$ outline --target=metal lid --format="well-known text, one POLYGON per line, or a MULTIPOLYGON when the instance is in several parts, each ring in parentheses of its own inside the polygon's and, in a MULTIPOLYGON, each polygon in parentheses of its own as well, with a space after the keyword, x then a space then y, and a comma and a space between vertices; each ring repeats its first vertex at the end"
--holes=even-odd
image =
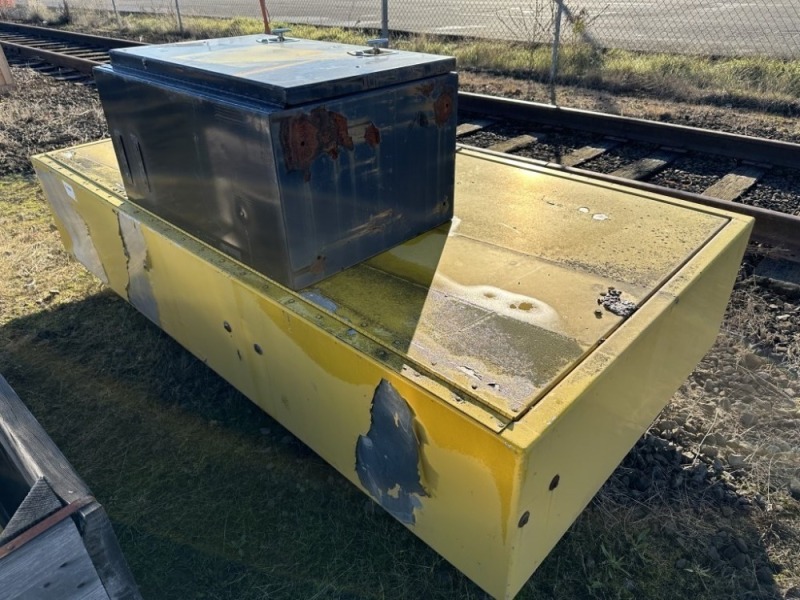
POLYGON ((455 58, 396 50, 377 50, 373 47, 342 44, 260 34, 246 36, 119 49, 111 52, 111 63, 114 70, 133 71, 144 77, 162 77, 275 104, 286 107, 358 93, 449 72, 455 69, 455 58))

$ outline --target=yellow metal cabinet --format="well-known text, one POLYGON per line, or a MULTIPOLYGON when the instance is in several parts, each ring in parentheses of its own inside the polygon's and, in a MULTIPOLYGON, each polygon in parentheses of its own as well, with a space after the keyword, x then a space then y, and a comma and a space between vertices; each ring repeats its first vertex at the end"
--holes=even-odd
POLYGON ((110 142, 105 141, 37 156, 33 161, 68 250, 93 273, 282 424, 492 596, 509 599, 516 594, 667 401, 714 340, 752 225, 751 219, 474 151, 459 150, 456 163, 455 217, 452 222, 299 292, 288 290, 127 201, 110 142))

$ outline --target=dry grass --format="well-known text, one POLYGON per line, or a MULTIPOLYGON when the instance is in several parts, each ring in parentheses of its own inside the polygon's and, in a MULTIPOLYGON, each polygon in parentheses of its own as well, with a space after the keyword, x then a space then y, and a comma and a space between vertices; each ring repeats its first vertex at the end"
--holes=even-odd
POLYGON ((31 173, 31 167, 29 157, 35 153, 100 138, 106 134, 107 129, 99 100, 93 90, 78 85, 66 86, 51 79, 44 78, 29 69, 13 69, 15 87, 0 95, 0 174, 11 173, 31 173))

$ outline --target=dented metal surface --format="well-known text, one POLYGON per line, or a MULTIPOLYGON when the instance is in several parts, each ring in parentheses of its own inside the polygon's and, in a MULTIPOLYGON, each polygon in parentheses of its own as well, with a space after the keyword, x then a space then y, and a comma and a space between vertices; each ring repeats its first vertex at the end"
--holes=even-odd
POLYGON ((415 524, 415 511, 422 506, 421 498, 428 496, 421 482, 419 442, 415 429, 415 417, 408 404, 388 380, 382 379, 375 391, 370 412, 371 420, 369 431, 364 435, 359 436, 356 446, 356 459, 355 468, 362 486, 384 509, 404 524, 411 525, 415 524))
POLYGON ((96 80, 129 199, 291 289, 300 289, 451 219, 453 207, 457 81, 452 58, 397 51, 380 58, 348 55, 346 45, 300 40, 284 44, 260 44, 257 36, 146 47, 112 53, 112 65, 96 69, 96 80))
POLYGON ((119 212, 135 223, 150 259, 135 251, 157 305, 162 328, 300 438, 352 482, 495 598, 513 598, 714 340, 753 223, 750 219, 651 195, 467 153, 458 156, 457 220, 299 293, 289 291, 109 191, 119 180, 106 180, 107 171, 79 158, 114 164, 109 142, 75 148, 72 161, 57 153, 35 159, 40 178, 69 183, 77 192, 79 211, 115 292, 128 298, 130 261, 117 229, 119 212), (625 318, 607 312, 597 319, 597 298, 611 286, 636 303, 637 310, 625 318), (513 393, 543 385, 536 402, 514 414, 513 393), (664 241, 652 230, 666 221, 681 237, 664 241), (592 440, 593 453, 575 440, 592 440), (485 219, 487 202, 496 218, 485 219))

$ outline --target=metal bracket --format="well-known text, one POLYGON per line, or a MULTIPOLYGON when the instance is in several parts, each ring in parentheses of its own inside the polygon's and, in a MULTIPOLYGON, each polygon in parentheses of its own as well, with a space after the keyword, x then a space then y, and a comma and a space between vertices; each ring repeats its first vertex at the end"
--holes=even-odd
POLYGON ((285 38, 284 34, 292 30, 290 28, 277 28, 272 30, 273 37, 260 38, 256 40, 259 43, 269 44, 272 43, 282 43, 288 41, 293 41, 295 40, 285 38))
POLYGON ((395 53, 397 51, 387 50, 389 42, 388 38, 377 38, 375 39, 369 40, 365 43, 371 48, 365 50, 349 51, 348 54, 359 57, 368 56, 386 55, 395 53))

